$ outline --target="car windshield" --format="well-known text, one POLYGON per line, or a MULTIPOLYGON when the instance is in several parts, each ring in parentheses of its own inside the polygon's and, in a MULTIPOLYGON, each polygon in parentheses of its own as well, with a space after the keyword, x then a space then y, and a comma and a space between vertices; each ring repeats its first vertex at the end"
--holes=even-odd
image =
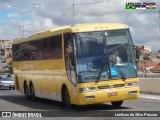
POLYGON ((76 66, 77 70, 78 82, 86 82, 97 81, 98 77, 100 80, 119 79, 123 77, 121 76, 125 76, 126 78, 130 77, 134 77, 137 76, 136 71, 135 62, 133 58, 133 52, 131 40, 128 30, 112 30, 108 31, 89 32, 81 33, 77 33, 75 36, 76 49, 76 53, 77 59, 76 58, 77 64, 76 66))

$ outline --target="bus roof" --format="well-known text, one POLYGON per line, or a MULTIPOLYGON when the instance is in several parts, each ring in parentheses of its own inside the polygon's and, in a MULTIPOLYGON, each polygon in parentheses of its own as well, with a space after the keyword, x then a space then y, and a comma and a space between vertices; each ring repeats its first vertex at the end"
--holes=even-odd
POLYGON ((79 24, 72 26, 71 27, 72 32, 83 32, 94 31, 109 30, 121 29, 125 29, 129 27, 125 24, 113 23, 93 23, 91 24, 79 24))
POLYGON ((47 38, 47 37, 59 35, 64 32, 64 33, 67 32, 75 33, 82 32, 96 31, 107 30, 123 29, 127 29, 129 27, 125 24, 113 23, 92 23, 88 24, 86 23, 84 24, 77 24, 70 26, 65 26, 53 28, 42 31, 41 31, 30 36, 25 38, 18 38, 13 41, 13 44, 17 44, 18 43, 30 41, 40 39, 47 38))

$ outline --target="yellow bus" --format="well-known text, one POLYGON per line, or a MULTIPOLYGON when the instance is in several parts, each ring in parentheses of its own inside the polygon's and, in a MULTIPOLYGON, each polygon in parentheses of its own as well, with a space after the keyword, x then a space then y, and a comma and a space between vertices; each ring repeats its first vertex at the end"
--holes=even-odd
POLYGON ((13 69, 15 77, 15 82, 16 88, 20 93, 24 93, 27 97, 34 100, 36 98, 44 98, 63 102, 67 107, 71 107, 73 105, 83 105, 103 103, 107 102, 111 102, 112 105, 117 107, 121 106, 124 100, 135 99, 139 98, 139 89, 135 58, 134 49, 131 36, 129 30, 128 26, 124 24, 114 23, 93 23, 89 24, 77 24, 69 26, 64 26, 46 30, 25 38, 17 39, 13 40, 13 69))

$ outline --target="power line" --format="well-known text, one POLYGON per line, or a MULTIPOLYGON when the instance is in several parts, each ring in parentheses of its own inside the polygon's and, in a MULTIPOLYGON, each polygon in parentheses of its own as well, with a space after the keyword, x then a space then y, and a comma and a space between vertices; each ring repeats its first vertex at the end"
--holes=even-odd
POLYGON ((109 1, 110 0, 105 0, 101 1, 93 2, 88 3, 76 4, 74 5, 87 5, 94 4, 101 3, 109 1))
MULTIPOLYGON (((77 5, 88 5, 101 3, 106 2, 111 0, 104 0, 102 1, 92 2, 88 3, 76 4, 72 3, 74 4, 64 12, 60 17, 55 20, 54 24, 59 22, 72 8, 77 5)), ((49 25, 44 28, 40 30, 43 30, 47 28, 51 26, 49 25)))
POLYGON ((65 13, 63 13, 60 17, 56 19, 54 23, 57 23, 62 17, 66 15, 66 13, 70 11, 70 9, 72 9, 73 6, 72 6, 68 9, 67 9, 65 13))
POLYGON ((90 3, 76 4, 73 3, 73 5, 63 13, 60 17, 56 19, 54 23, 57 23, 61 18, 65 16, 68 12, 69 11, 73 8, 74 5, 84 5, 95 4, 105 2, 110 0, 102 0, 104 1, 99 1, 90 3))
MULTIPOLYGON (((63 13, 60 17, 56 19, 54 23, 56 23, 64 16, 65 16, 68 11, 71 11, 69 10, 73 8, 73 5, 63 13)), ((78 4, 73 4, 76 5, 84 5, 95 4, 105 2, 110 0, 102 0, 104 1, 99 1, 90 3, 78 4)))
MULTIPOLYGON (((62 15, 55 20, 54 25, 56 22, 57 24, 59 20, 60 21, 62 17, 63 17, 71 10, 73 6, 72 6, 66 10, 62 15)), ((49 25, 44 28, 40 30, 40 31, 45 29, 51 26, 52 25, 49 25)))
POLYGON ((99 1, 90 3, 78 4, 74 4, 73 2, 73 5, 63 13, 60 17, 56 19, 54 23, 57 23, 61 18, 65 16, 68 11, 70 11, 70 8, 71 10, 74 6, 75 5, 84 5, 95 4, 105 2, 110 0, 102 0, 104 1, 99 1))

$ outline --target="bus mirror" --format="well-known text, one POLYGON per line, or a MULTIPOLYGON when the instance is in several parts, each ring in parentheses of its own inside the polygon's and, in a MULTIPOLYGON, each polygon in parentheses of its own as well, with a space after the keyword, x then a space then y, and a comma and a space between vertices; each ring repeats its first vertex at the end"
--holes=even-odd
POLYGON ((74 67, 75 67, 75 63, 74 54, 73 52, 71 53, 70 54, 71 66, 74 67))
POLYGON ((136 54, 135 52, 136 56, 136 59, 139 60, 140 58, 141 52, 139 48, 137 46, 136 48, 136 52, 135 50, 136 54))

